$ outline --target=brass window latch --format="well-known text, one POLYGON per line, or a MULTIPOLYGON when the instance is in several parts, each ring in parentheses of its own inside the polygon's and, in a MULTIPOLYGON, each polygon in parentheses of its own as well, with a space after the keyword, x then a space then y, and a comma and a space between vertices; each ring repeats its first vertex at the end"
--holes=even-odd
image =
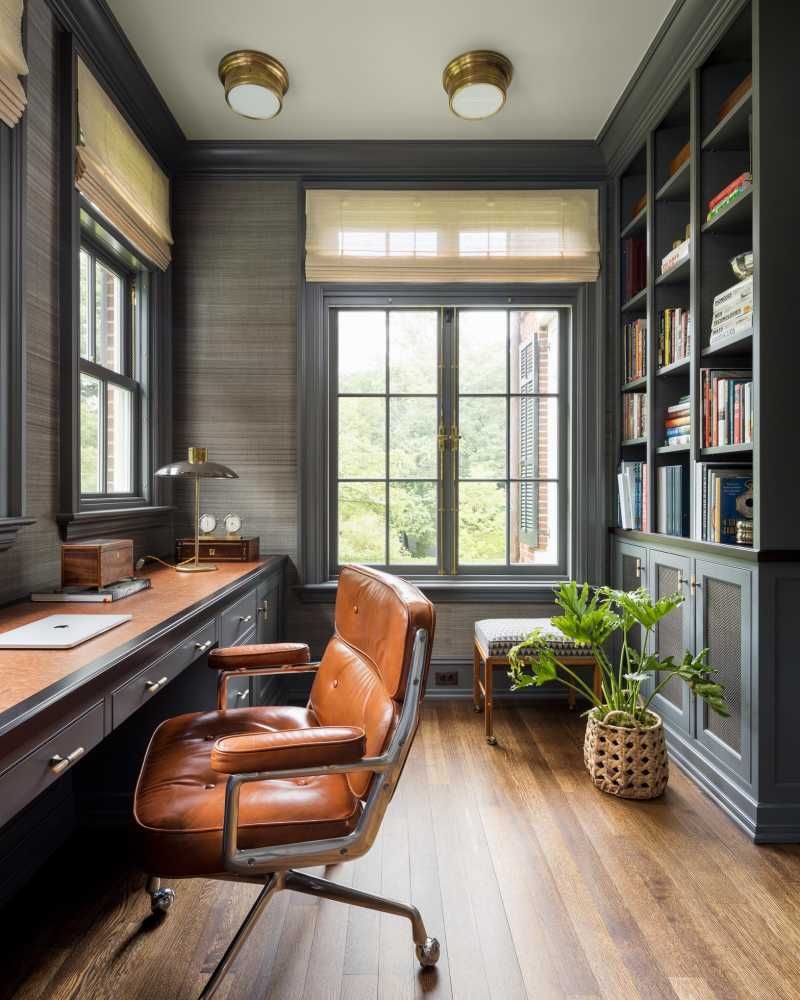
POLYGON ((458 443, 461 437, 456 424, 452 424, 449 432, 447 431, 443 420, 440 420, 437 437, 437 440, 440 453, 442 453, 448 448, 452 451, 457 451, 459 446, 458 443))

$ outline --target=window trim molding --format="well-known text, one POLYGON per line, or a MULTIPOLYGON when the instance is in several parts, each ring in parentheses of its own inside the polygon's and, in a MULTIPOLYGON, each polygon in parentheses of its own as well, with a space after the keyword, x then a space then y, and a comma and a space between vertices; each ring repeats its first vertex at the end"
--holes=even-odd
MULTIPOLYGON (((61 252, 59 269, 60 307, 60 512, 55 516, 65 540, 95 535, 102 530, 118 532, 169 525, 174 507, 170 506, 172 485, 154 477, 155 469, 170 459, 172 441, 171 398, 172 353, 171 348, 171 270, 148 269, 145 284, 147 295, 137 296, 137 308, 147 312, 148 342, 143 346, 147 377, 141 379, 140 482, 136 484, 137 495, 82 500, 80 490, 79 382, 80 327, 80 261, 82 200, 75 184, 75 145, 77 140, 76 39, 68 30, 60 36, 59 70, 61 102, 60 111, 61 130, 60 149, 61 252)), ((117 233, 114 237, 136 257, 142 256, 117 233)))
MULTIPOLYGON (((26 405, 26 329, 25 286, 26 152, 27 116, 25 112, 13 129, 0 123, 0 188, 2 200, 0 219, 4 220, 0 251, 0 375, 3 381, 0 391, 0 442, 6 457, 0 470, 0 553, 12 546, 20 529, 35 523, 35 519, 25 516, 26 405)), ((23 17, 23 45, 26 41, 27 13, 23 17)))
MULTIPOLYGON (((508 305, 527 305, 538 299, 571 307, 575 328, 572 332, 570 366, 571 460, 568 472, 567 576, 593 581, 601 579, 606 564, 606 509, 605 470, 595 460, 601 454, 605 435, 605 346, 604 329, 605 289, 602 281, 582 285, 536 284, 525 286, 491 285, 491 294, 506 297, 508 305)), ((407 300, 420 301, 420 292, 401 285, 370 286, 366 294, 362 287, 306 282, 300 300, 298 332, 298 457, 299 562, 303 584, 299 589, 302 601, 333 601, 335 579, 331 578, 328 565, 328 512, 318 499, 330 494, 329 448, 330 370, 329 341, 325 331, 330 304, 344 305, 356 295, 360 305, 371 299, 377 304, 390 305, 407 300)), ((439 601, 527 601, 548 599, 558 578, 524 577, 515 581, 501 575, 422 578, 408 577, 439 601)), ((452 299, 459 304, 479 303, 489 290, 460 285, 427 287, 428 294, 452 299)), ((605 212, 605 189, 601 189, 601 220, 605 212)), ((601 254, 604 233, 601 225, 601 254)))

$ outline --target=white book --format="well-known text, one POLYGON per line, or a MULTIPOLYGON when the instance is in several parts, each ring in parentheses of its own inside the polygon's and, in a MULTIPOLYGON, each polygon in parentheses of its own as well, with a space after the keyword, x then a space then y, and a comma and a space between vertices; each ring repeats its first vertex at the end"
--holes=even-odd
POLYGON ((752 329, 752 314, 742 317, 716 329, 712 328, 710 335, 710 340, 714 341, 738 334, 752 329))
POLYGON ((738 302, 730 306, 714 312, 712 319, 712 330, 720 328, 730 324, 738 320, 742 317, 751 317, 753 310, 752 300, 739 300, 738 302))
POLYGON ((620 507, 620 511, 621 527, 626 530, 633 529, 631 476, 626 470, 618 474, 618 484, 620 507))
POLYGON ((753 292, 753 277, 751 275, 717 295, 713 301, 713 309, 716 310, 721 307, 732 303, 740 299, 752 298, 753 292))

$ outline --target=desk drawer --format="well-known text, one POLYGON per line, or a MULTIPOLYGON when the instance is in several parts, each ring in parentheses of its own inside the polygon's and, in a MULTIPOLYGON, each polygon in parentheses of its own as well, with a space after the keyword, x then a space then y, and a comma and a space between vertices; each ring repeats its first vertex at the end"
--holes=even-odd
POLYGON ((220 627, 219 646, 223 648, 239 644, 243 638, 255 626, 257 594, 256 589, 254 588, 222 612, 220 618, 220 627))
MULTIPOLYGON (((229 677, 227 682, 228 708, 244 707, 253 704, 253 680, 246 673, 240 676, 229 677)), ((256 639, 256 632, 255 627, 251 627, 250 631, 246 633, 237 641, 236 645, 245 645, 254 643, 256 639)))
POLYGON ((47 740, 25 757, 18 761, 0 775, 0 827, 88 753, 103 737, 103 703, 99 702, 47 740))
POLYGON ((183 642, 155 661, 112 693, 112 724, 114 729, 198 658, 205 655, 216 640, 216 622, 212 620, 186 638, 183 642))

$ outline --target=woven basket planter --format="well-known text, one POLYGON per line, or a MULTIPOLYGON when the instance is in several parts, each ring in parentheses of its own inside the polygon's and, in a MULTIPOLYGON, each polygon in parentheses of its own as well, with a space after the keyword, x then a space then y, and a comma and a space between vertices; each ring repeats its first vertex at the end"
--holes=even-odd
POLYGON ((588 715, 584 746, 584 761, 594 784, 604 792, 624 798, 641 800, 655 798, 663 794, 668 781, 669 771, 667 751, 662 722, 659 716, 651 712, 654 721, 651 726, 630 729, 599 721, 593 712, 588 715))

